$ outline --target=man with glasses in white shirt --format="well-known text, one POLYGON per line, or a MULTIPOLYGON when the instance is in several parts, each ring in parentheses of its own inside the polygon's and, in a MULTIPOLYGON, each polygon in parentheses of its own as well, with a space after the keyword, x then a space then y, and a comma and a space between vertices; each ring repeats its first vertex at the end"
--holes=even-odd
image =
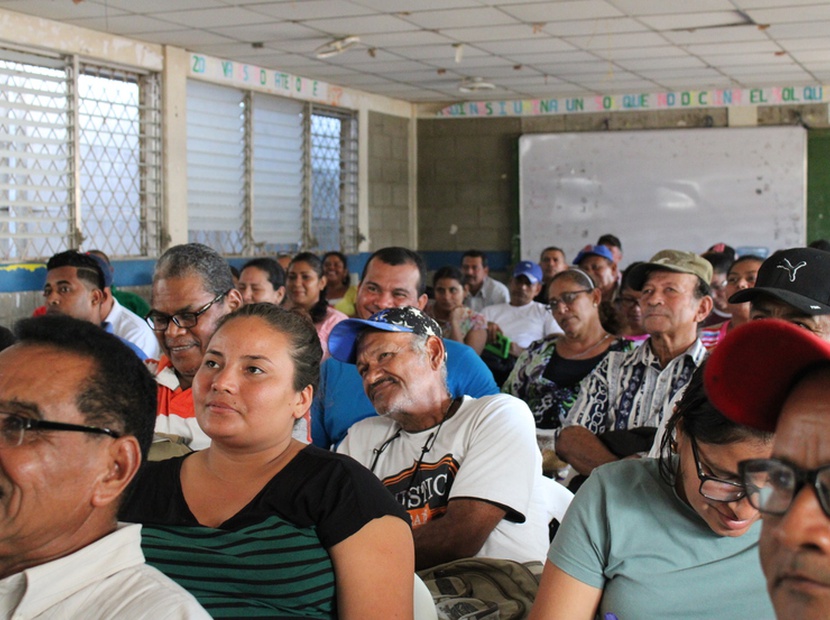
POLYGON ((763 523, 760 542, 760 557, 770 596, 778 618, 806 620, 830 618, 830 343, 805 328, 777 320, 753 321, 732 331, 711 354, 705 373, 706 390, 712 403, 726 415, 739 423, 776 432, 771 458, 744 461, 739 464, 740 475, 750 503, 761 512, 763 523))
POLYGON ((40 620, 59 618, 134 619, 210 618, 189 593, 145 562, 141 547, 140 525, 117 523, 118 505, 145 458, 152 439, 155 404, 152 379, 142 363, 123 343, 91 323, 59 314, 23 320, 15 327, 18 343, 0 352, 0 607, 0 617, 40 620))

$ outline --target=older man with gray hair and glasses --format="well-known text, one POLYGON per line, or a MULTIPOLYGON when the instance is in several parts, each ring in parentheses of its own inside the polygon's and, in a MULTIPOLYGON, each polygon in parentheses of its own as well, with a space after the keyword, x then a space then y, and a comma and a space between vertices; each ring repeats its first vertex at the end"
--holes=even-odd
POLYGON ((151 310, 145 319, 155 332, 163 353, 161 359, 148 361, 148 365, 156 380, 158 401, 156 431, 195 450, 206 448, 210 441, 198 425, 195 416, 191 389, 192 379, 201 365, 206 347, 220 319, 242 305, 241 295, 234 287, 228 264, 217 252, 202 244, 192 243, 171 247, 160 258, 155 267, 152 283, 151 310))

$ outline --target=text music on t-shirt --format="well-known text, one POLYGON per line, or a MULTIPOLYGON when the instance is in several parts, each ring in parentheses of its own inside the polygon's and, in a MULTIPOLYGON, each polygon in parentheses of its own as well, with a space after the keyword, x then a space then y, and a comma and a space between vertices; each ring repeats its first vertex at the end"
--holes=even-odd
POLYGON ((413 529, 441 515, 446 511, 449 495, 459 467, 458 463, 450 453, 435 462, 426 462, 416 463, 401 472, 384 478, 383 483, 407 511, 411 515, 413 529))

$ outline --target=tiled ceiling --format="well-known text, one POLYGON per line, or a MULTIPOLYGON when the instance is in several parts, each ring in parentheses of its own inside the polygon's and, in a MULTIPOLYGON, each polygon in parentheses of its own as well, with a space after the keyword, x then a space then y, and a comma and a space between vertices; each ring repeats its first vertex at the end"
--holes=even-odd
POLYGON ((186 49, 413 102, 452 102, 466 100, 511 99, 614 93, 762 86, 782 86, 830 83, 830 0, 549 0, 541 3, 522 0, 0 0, 1 8, 155 43, 172 44, 186 49), (360 36, 360 42, 340 55, 318 60, 314 50, 328 42, 350 35, 360 36), (463 78, 480 78, 496 88, 463 94, 458 88, 463 78))

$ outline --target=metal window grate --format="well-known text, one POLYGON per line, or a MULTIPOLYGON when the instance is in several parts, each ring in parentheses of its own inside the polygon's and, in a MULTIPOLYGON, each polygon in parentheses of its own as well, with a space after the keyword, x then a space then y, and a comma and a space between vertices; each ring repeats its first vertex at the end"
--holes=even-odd
POLYGON ((80 145, 81 210, 85 247, 102 249, 111 256, 138 256, 157 252, 160 247, 161 169, 160 100, 157 74, 148 76, 84 65, 78 79, 78 137, 80 145))
POLYGON ((55 57, 14 50, 0 50, 0 260, 40 260, 69 247, 96 247, 113 256, 137 256, 157 252, 160 245, 161 172, 160 118, 158 76, 133 74, 97 66, 80 65, 76 57, 55 57))
POLYGON ((69 92, 68 73, 63 60, 34 57, 14 53, 0 61, 0 250, 3 260, 25 260, 48 256, 66 247, 69 238, 74 236, 73 218, 70 196, 69 109, 69 92))
POLYGON ((359 243, 357 221, 357 122, 354 113, 311 107, 309 143, 310 155, 310 203, 308 207, 310 214, 310 237, 307 243, 317 251, 341 250, 347 252, 355 252, 359 243))

